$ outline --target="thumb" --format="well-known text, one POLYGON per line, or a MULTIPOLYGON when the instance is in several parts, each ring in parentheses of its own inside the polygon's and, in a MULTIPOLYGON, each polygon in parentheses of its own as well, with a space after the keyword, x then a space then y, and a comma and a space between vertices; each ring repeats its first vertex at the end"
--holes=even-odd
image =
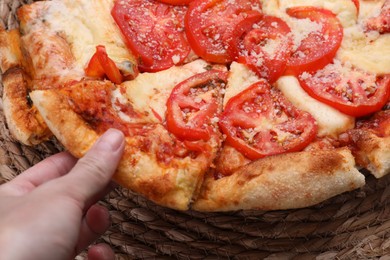
POLYGON ((72 170, 67 175, 62 178, 61 183, 62 188, 73 197, 77 201, 84 205, 96 195, 106 188, 110 181, 117 167, 123 153, 124 147, 124 136, 122 132, 114 129, 111 129, 101 136, 84 157, 80 159, 72 170))

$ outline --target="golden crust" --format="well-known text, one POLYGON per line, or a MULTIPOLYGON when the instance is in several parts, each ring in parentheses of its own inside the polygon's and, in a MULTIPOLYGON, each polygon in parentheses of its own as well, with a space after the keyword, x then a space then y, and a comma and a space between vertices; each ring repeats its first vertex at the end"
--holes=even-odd
POLYGON ((358 164, 359 165, 367 169, 377 178, 382 177, 390 173, 390 136, 380 137, 375 134, 371 131, 367 129, 355 129, 350 132, 350 134, 357 149, 353 151, 358 164))
POLYGON ((9 130, 14 137, 21 142, 27 145, 33 145, 38 144, 47 139, 51 136, 51 133, 35 107, 30 105, 27 99, 28 91, 26 80, 23 71, 18 68, 9 70, 3 76, 3 102, 4 112, 9 130))
POLYGON ((20 33, 16 30, 6 31, 2 28, 0 28, 0 70, 5 73, 7 71, 12 68, 18 67, 22 67, 23 58, 20 46, 20 33))
POLYGON ((86 153, 98 138, 96 132, 85 123, 84 120, 71 110, 67 100, 65 97, 58 94, 53 91, 34 91, 29 94, 34 104, 38 109, 51 131, 68 150, 76 157, 80 158, 86 153))
POLYGON ((310 151, 291 153, 268 157, 253 162, 243 167, 232 175, 216 180, 210 175, 204 183, 200 194, 192 206, 193 209, 201 211, 224 211, 248 209, 277 210, 306 207, 316 204, 341 193, 361 187, 365 182, 364 177, 355 167, 354 159, 349 149, 344 148, 336 150, 310 151))
MULTIPOLYGON (((114 180, 123 186, 141 194, 153 201, 161 205, 181 210, 186 210, 192 199, 193 194, 198 190, 203 178, 204 173, 213 159, 205 156, 194 159, 188 157, 175 159, 169 164, 163 166, 157 162, 154 155, 143 151, 139 144, 138 136, 126 138, 126 144, 125 153, 114 176, 114 180)), ((71 109, 67 98, 52 90, 45 91, 41 90, 31 92, 31 97, 34 103, 38 108, 44 119, 54 134, 60 141, 71 153, 77 157, 83 156, 97 139, 98 135, 82 118, 71 109)), ((161 140, 165 135, 169 135, 163 126, 158 125, 150 132, 146 138, 151 141, 147 145, 156 146, 161 144, 155 140, 161 140)))

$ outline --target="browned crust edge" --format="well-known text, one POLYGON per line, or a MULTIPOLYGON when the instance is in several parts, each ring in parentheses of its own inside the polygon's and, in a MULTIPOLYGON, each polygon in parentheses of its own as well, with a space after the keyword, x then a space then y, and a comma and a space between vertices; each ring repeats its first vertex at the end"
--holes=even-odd
POLYGON ((191 207, 199 211, 226 211, 246 209, 277 210, 307 207, 314 205, 341 193, 362 187, 365 183, 365 178, 355 167, 355 161, 349 149, 343 148, 336 150, 308 151, 272 156, 255 161, 243 167, 232 175, 221 179, 215 180, 212 176, 208 176, 202 188, 200 195, 191 207))

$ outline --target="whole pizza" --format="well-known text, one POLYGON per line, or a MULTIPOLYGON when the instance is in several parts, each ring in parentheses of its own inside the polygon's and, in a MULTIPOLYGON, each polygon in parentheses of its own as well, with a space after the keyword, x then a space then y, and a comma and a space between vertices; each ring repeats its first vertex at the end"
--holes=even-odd
POLYGON ((3 106, 9 129, 15 138, 26 145, 35 145, 55 136, 75 157, 82 157, 99 137, 109 128, 117 128, 126 135, 126 148, 114 178, 119 184, 161 205, 178 210, 221 211, 248 209, 277 210, 311 206, 336 195, 362 187, 365 183, 365 174, 372 174, 378 178, 390 173, 390 0, 68 0, 37 1, 18 10, 19 28, 12 30, 0 29, 0 65, 3 75, 3 106))

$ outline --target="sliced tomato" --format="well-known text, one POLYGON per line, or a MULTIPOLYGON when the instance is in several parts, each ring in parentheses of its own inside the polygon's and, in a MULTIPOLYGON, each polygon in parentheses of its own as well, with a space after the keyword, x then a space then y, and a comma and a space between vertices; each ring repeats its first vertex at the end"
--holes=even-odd
POLYGON ((379 15, 375 17, 370 18, 366 23, 366 26, 368 30, 374 30, 379 32, 380 33, 389 33, 390 31, 390 0, 386 0, 386 1, 382 7, 379 15))
POLYGON ((102 78, 105 76, 105 72, 99 61, 98 54, 96 51, 95 53, 90 60, 86 68, 85 67, 85 72, 88 77, 97 78, 102 78))
POLYGON ((357 117, 364 116, 380 110, 386 103, 390 94, 390 75, 384 76, 377 76, 351 67, 347 67, 340 64, 330 64, 323 69, 311 74, 304 73, 298 77, 301 85, 309 95, 324 103, 325 103, 346 114, 357 117))
POLYGON ((308 19, 320 25, 321 29, 313 31, 305 38, 301 41, 299 46, 294 52, 288 62, 285 74, 298 75, 303 72, 312 72, 321 69, 331 62, 340 46, 343 38, 343 28, 335 14, 328 10, 316 7, 294 7, 286 10, 288 15, 300 19, 308 19))
POLYGON ((219 125, 222 131, 226 136, 226 142, 235 148, 249 159, 255 160, 266 156, 302 150, 316 137, 317 129, 317 125, 315 120, 309 113, 299 110, 290 103, 284 97, 279 91, 275 89, 266 81, 262 80, 252 85, 229 100, 220 118, 219 125))
POLYGON ((115 1, 114 7, 112 11, 112 15, 125 37, 128 48, 138 57, 139 65, 140 70, 153 72, 163 70, 171 67, 177 64, 181 64, 188 55, 190 50, 184 31, 184 17, 187 10, 187 6, 175 6, 162 3, 152 0, 124 0, 120 1, 115 1))
POLYGON ((90 77, 101 78, 105 76, 111 81, 116 84, 119 84, 123 82, 123 77, 120 71, 113 60, 109 58, 104 46, 100 45, 96 47, 96 52, 92 57, 85 71, 86 75, 90 77))
POLYGON ((230 36, 235 25, 247 17, 247 13, 255 11, 261 12, 260 2, 253 0, 195 0, 190 3, 188 11, 185 18, 186 33, 190 44, 195 53, 204 59, 210 62, 221 63, 230 63, 232 60, 227 50, 230 36))
POLYGON ((173 5, 187 5, 192 1, 194 0, 157 0, 160 2, 173 5))
POLYGON ((285 70, 287 62, 292 52, 292 48, 293 42, 290 33, 291 31, 289 27, 284 21, 279 18, 271 16, 264 16, 258 13, 254 13, 236 25, 229 47, 230 55, 235 58, 238 62, 246 64, 261 77, 266 79, 271 83, 275 82, 283 73, 285 70))
POLYGON ((168 100, 167 105, 166 121, 168 131, 172 133, 181 140, 191 141, 204 140, 209 140, 213 132, 212 119, 217 117, 221 107, 222 101, 222 89, 226 83, 227 79, 227 72, 211 70, 206 72, 198 74, 178 84, 173 90, 168 100))

